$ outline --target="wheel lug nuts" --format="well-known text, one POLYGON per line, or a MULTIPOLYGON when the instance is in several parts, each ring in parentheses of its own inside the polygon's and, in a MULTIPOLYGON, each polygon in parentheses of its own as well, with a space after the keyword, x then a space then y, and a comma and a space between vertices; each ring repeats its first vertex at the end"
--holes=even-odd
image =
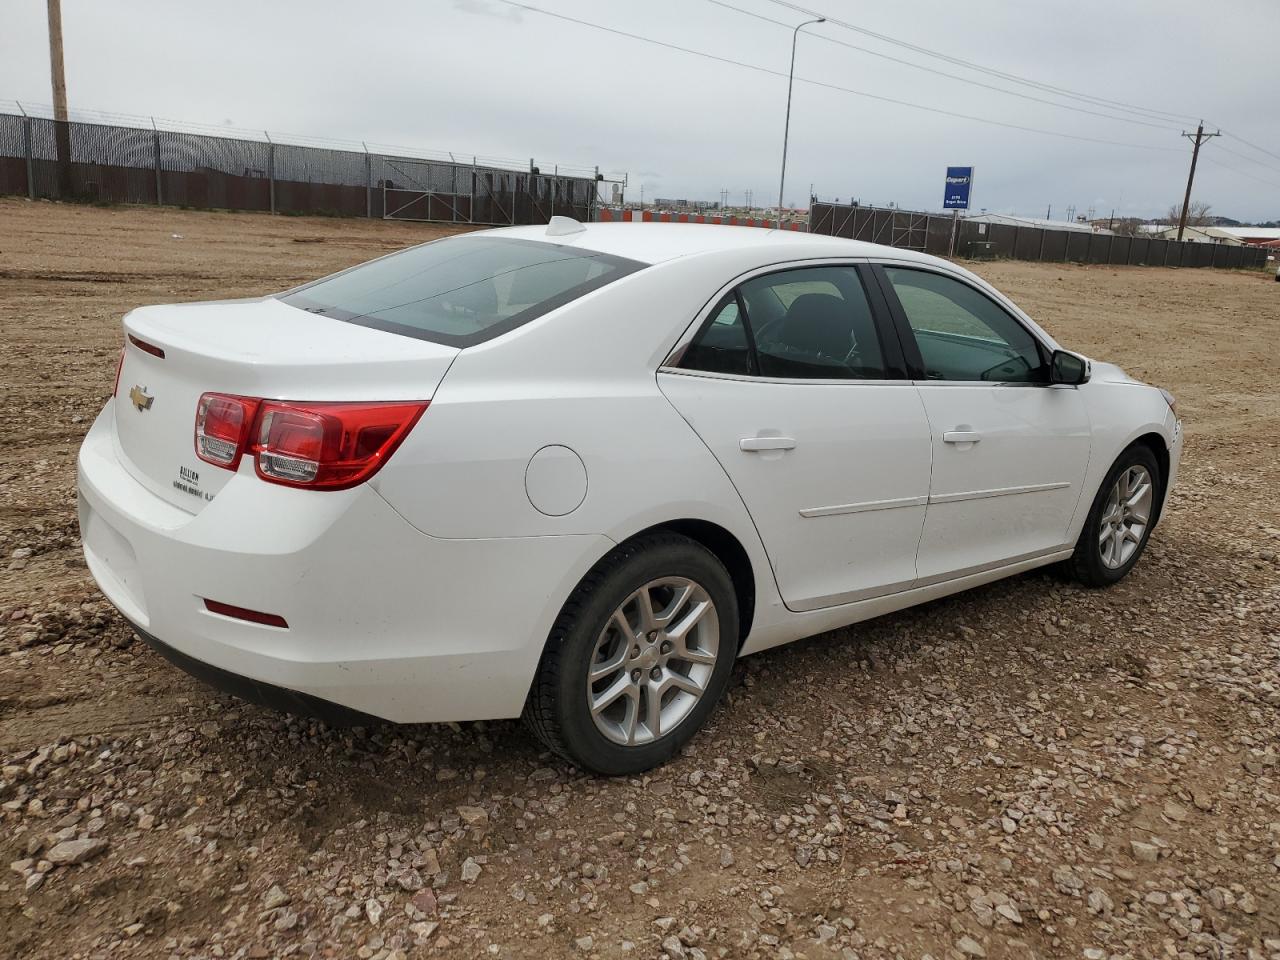
POLYGON ((661 646, 660 650, 662 654, 669 654, 672 649, 672 644, 669 642, 664 642, 661 646))
POLYGON ((662 672, 660 667, 655 666, 651 671, 650 675, 652 679, 656 680, 660 679, 662 672))
POLYGON ((643 673, 638 669, 632 671, 631 678, 633 682, 639 682, 643 673))
POLYGON ((639 646, 634 646, 631 653, 632 658, 636 658, 639 657, 641 651, 639 646))
POLYGON ((658 635, 656 631, 652 631, 648 633, 648 641, 653 642, 657 640, 658 635))

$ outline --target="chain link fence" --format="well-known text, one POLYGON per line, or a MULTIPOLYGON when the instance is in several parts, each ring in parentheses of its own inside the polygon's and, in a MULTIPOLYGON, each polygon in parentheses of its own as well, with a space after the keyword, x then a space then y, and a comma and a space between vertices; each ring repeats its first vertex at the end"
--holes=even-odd
MULTIPOLYGON (((1057 229, 983 222, 960 218, 956 224, 955 254, 977 259, 996 258, 1096 264, 1236 268, 1257 268, 1266 265, 1267 250, 1254 246, 1167 240, 1079 230, 1057 229)), ((953 217, 893 209, 815 202, 810 207, 809 232, 837 236, 945 256, 951 252, 953 217)))
POLYGON ((0 112, 0 194, 85 202, 163 204, 190 207, 502 225, 546 223, 555 214, 586 221, 594 218, 598 183, 610 182, 598 174, 583 176, 505 168, 473 162, 435 160, 124 125, 51 119, 0 112))

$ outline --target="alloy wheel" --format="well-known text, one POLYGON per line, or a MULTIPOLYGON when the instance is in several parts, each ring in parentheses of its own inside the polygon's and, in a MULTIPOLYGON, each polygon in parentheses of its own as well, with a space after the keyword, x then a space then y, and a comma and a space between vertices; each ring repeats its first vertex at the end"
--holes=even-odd
POLYGON ((707 591, 697 583, 684 577, 665 577, 648 582, 632 593, 615 609, 597 638, 588 671, 586 696, 590 713, 597 729, 612 742, 628 747, 649 743, 669 733, 689 715, 708 689, 717 661, 720 631, 716 608, 707 591))
POLYGON ((1141 545, 1149 524, 1152 511, 1154 485, 1148 469, 1141 465, 1133 465, 1122 471, 1109 493, 1100 521, 1098 543, 1102 561, 1108 568, 1117 569, 1129 562, 1141 545))

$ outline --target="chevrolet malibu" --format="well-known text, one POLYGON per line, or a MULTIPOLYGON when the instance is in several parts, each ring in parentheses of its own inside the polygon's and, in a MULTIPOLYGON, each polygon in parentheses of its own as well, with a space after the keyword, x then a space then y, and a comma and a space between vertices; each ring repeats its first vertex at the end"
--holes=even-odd
POLYGON ((429 722, 522 716, 550 750, 595 772, 623 775, 666 761, 704 724, 727 685, 734 658, 1054 563, 1091 588, 1116 583, 1137 563, 1166 502, 1181 456, 1181 427, 1171 395, 1063 348, 1010 300, 962 267, 922 254, 835 238, 754 229, 671 224, 581 224, 558 217, 548 226, 494 230, 442 238, 263 299, 142 307, 127 315, 115 392, 87 435, 78 459, 79 518, 87 563, 99 586, 143 639, 179 666, 246 699, 342 722, 429 722))

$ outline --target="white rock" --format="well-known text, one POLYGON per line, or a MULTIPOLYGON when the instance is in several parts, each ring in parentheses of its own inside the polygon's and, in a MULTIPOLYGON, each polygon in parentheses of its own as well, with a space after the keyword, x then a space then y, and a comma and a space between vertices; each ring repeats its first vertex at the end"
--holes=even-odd
POLYGON ((271 910, 285 905, 289 903, 291 898, 279 885, 272 885, 268 891, 264 894, 263 901, 264 909, 271 910))
POLYGON ((82 840, 67 840, 56 845, 47 852, 45 856, 55 866, 82 863, 101 854, 106 850, 108 845, 106 840, 98 839, 86 839, 82 840))
POLYGON ((1153 844, 1141 841, 1133 840, 1131 843, 1131 849, 1133 857, 1140 861, 1153 863, 1158 861, 1160 853, 1160 848, 1153 844))

